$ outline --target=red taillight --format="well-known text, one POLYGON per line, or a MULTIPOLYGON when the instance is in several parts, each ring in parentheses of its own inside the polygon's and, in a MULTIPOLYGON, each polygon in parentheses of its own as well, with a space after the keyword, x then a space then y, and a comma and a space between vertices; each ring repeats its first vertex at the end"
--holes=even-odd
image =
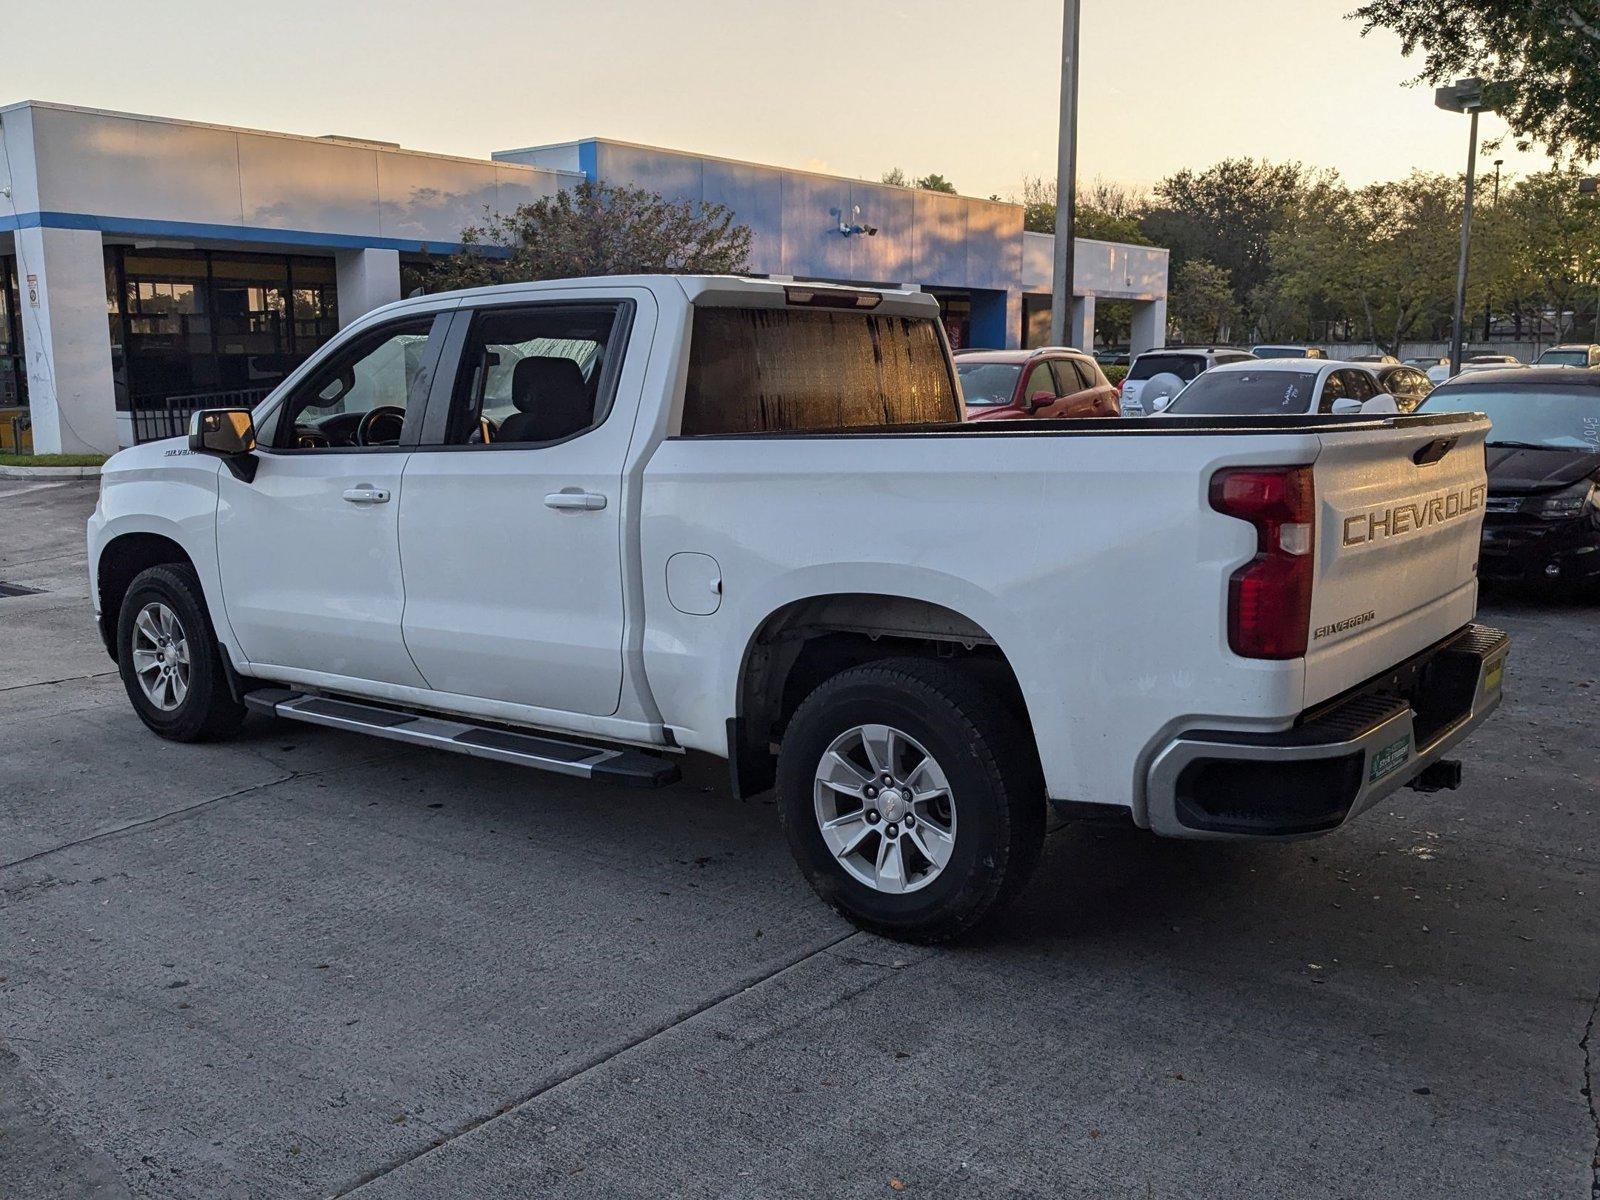
POLYGON ((1255 658, 1286 659, 1302 657, 1307 649, 1314 566, 1315 512, 1312 468, 1306 466, 1287 468, 1244 468, 1219 471, 1210 482, 1210 503, 1215 510, 1253 524, 1257 532, 1257 556, 1231 576, 1229 589, 1228 633, 1230 648, 1238 655, 1255 658))

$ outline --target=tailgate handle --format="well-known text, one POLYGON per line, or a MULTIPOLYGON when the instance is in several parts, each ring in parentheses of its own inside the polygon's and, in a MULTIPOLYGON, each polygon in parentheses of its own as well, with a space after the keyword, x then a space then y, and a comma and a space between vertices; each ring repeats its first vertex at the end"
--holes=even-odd
POLYGON ((1420 466, 1436 463, 1452 450, 1459 440, 1458 436, 1436 438, 1420 447, 1412 456, 1414 463, 1420 466))

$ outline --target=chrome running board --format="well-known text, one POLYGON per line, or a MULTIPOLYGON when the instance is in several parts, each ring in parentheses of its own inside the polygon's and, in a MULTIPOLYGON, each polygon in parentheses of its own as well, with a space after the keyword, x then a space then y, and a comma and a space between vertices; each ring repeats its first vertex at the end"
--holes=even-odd
POLYGON ((266 688, 248 692, 244 698, 247 708, 260 713, 562 774, 627 786, 660 787, 677 781, 681 775, 675 762, 640 750, 598 747, 543 735, 472 724, 345 699, 308 694, 281 688, 266 688))

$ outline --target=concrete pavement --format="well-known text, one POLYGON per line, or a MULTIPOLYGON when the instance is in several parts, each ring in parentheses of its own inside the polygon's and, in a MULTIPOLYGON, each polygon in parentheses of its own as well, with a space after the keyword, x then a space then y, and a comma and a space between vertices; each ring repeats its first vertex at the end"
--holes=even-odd
POLYGON ((1600 607, 1521 597, 1490 597, 1484 613, 1515 636, 1507 705, 1464 749, 1468 783, 1457 793, 1401 794, 1338 836, 1285 847, 1179 844, 1088 825, 1057 830, 1023 904, 975 941, 929 952, 858 934, 815 901, 788 859, 770 802, 728 798, 717 763, 693 762, 684 783, 657 793, 610 789, 255 717, 236 742, 201 747, 164 744, 138 724, 92 628, 84 589, 82 535, 94 484, 0 482, 0 579, 43 589, 0 605, 0 1197, 408 1197, 641 1196, 1590 1197, 1600 1149, 1585 1042, 1600 989, 1600 607))

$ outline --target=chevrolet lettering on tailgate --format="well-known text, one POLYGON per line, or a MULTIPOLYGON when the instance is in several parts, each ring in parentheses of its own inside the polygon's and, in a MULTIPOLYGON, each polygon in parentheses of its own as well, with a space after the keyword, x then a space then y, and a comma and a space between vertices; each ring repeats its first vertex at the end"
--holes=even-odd
POLYGON ((1459 489, 1443 492, 1418 501, 1378 508, 1344 519, 1342 545, 1349 547, 1400 535, 1453 520, 1483 508, 1486 492, 1485 485, 1471 485, 1459 489))

